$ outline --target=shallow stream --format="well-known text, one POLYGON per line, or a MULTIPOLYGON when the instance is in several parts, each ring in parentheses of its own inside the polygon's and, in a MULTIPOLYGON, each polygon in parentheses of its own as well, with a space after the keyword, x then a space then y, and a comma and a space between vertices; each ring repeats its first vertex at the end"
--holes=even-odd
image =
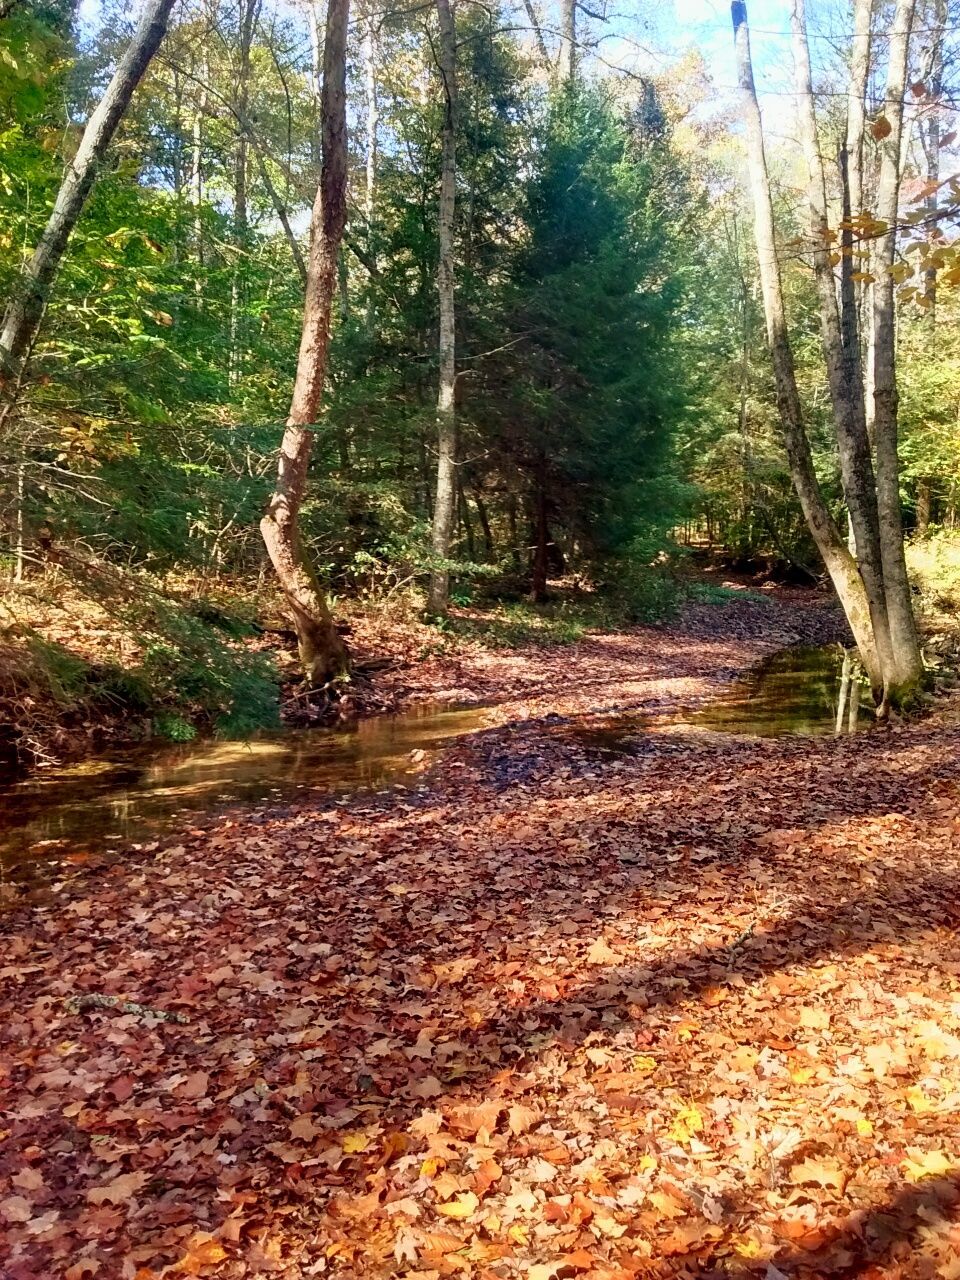
MULTIPOLYGON (((133 843, 144 846, 169 831, 187 828, 202 816, 238 805, 278 804, 313 793, 326 795, 401 785, 413 785, 449 741, 485 728, 490 722, 485 708, 424 705, 400 715, 367 719, 345 729, 297 730, 248 742, 204 741, 182 746, 152 744, 125 749, 121 758, 96 757, 80 764, 38 771, 28 779, 0 789, 0 903, 5 882, 51 881, 71 867, 133 843)), ((626 737, 667 728, 674 732, 710 731, 766 736, 847 732, 872 722, 852 661, 839 646, 786 649, 750 669, 702 709, 654 718, 626 717, 573 734, 589 744, 613 746, 626 737)))

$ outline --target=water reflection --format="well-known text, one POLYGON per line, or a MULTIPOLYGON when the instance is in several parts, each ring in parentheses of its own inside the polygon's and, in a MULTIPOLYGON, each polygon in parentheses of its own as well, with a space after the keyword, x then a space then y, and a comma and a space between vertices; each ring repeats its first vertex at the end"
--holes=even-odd
POLYGON ((764 736, 785 734, 818 735, 852 733, 876 723, 870 705, 869 685, 855 651, 835 645, 818 647, 799 646, 783 650, 757 665, 735 682, 711 704, 685 718, 686 723, 717 731, 764 736))
POLYGON ((433 760, 436 748, 449 739, 483 727, 488 715, 482 707, 439 707, 430 704, 399 715, 368 719, 342 730, 302 730, 246 742, 202 742, 187 745, 125 749, 123 760, 96 759, 61 769, 42 770, 23 782, 0 789, 0 878, 23 880, 42 870, 47 877, 61 862, 81 862, 132 840, 144 843, 165 829, 186 825, 202 813, 217 812, 236 802, 276 801, 309 791, 328 793, 413 782, 433 760))

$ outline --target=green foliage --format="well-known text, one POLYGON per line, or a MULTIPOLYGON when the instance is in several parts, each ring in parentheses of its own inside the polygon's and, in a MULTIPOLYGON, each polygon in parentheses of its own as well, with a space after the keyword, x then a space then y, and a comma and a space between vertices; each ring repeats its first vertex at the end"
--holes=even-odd
POLYGON ((192 722, 229 737, 243 737, 258 728, 278 726, 277 675, 269 659, 224 638, 222 617, 213 626, 157 594, 124 605, 123 614, 131 631, 139 637, 144 652, 137 674, 150 690, 154 707, 171 708, 175 717, 188 713, 192 722))

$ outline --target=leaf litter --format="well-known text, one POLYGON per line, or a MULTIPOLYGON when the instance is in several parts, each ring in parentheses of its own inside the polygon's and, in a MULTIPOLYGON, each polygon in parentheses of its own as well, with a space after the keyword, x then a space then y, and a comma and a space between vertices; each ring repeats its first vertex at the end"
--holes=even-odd
POLYGON ((928 719, 852 740, 751 739, 648 733, 634 755, 605 756, 555 724, 611 699, 703 689, 777 642, 798 602, 764 619, 736 608, 712 623, 716 635, 646 630, 574 647, 552 663, 544 691, 498 709, 499 725, 456 744, 422 788, 332 804, 225 817, 214 830, 180 835, 172 848, 75 880, 59 898, 22 906, 0 918, 0 1274, 7 1280, 216 1276, 630 1280, 634 1277, 960 1277, 960 866, 960 707, 944 700, 928 719))

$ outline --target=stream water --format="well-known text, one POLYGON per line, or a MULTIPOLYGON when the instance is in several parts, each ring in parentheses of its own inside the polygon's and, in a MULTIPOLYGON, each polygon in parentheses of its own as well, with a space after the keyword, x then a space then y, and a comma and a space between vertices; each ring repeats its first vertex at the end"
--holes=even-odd
MULTIPOLYGON (((167 831, 186 828, 202 816, 239 804, 279 803, 297 796, 350 792, 399 784, 411 786, 449 740, 480 730, 489 722, 484 706, 456 707, 427 705, 399 715, 364 720, 344 730, 298 730, 246 742, 206 741, 180 746, 151 744, 124 750, 122 758, 93 758, 81 764, 44 770, 0 790, 0 904, 5 882, 51 881, 71 866, 132 844, 146 845, 167 831)), ((703 730, 767 736, 782 734, 828 734, 837 731, 839 701, 844 698, 841 732, 848 732, 873 718, 857 705, 858 684, 849 659, 838 646, 786 649, 752 668, 700 710, 654 719, 622 718, 605 728, 571 732, 588 744, 614 746, 628 737, 664 726, 674 731, 703 730)))

